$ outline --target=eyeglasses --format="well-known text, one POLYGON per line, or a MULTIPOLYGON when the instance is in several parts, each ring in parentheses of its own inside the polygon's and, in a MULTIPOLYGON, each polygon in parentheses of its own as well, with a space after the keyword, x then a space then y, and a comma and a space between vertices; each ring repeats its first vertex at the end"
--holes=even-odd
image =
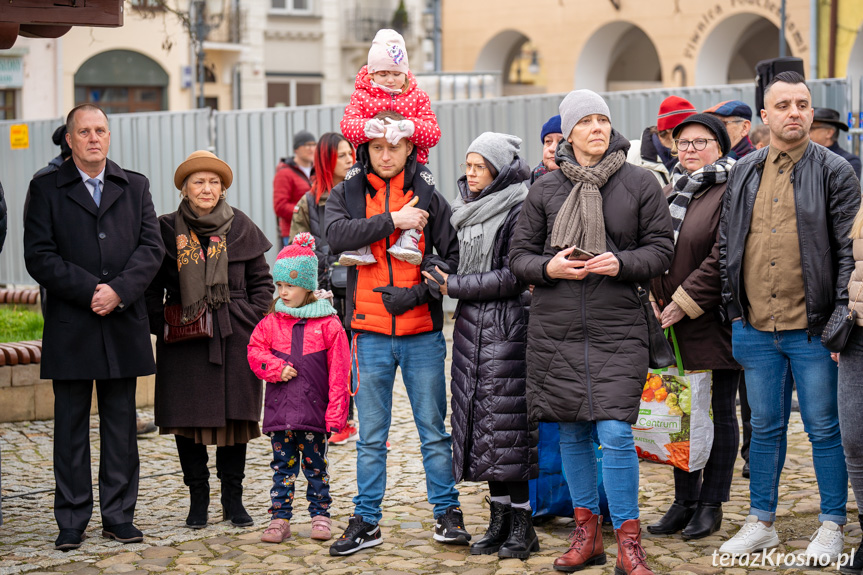
POLYGON ((701 138, 693 140, 675 140, 675 144, 678 150, 685 151, 689 148, 690 144, 692 145, 695 151, 703 151, 706 147, 708 142, 713 141, 717 141, 717 139, 706 139, 701 138))
POLYGON ((482 176, 487 169, 486 165, 481 164, 477 164, 464 163, 460 164, 462 172, 466 174, 473 171, 478 175, 482 176))

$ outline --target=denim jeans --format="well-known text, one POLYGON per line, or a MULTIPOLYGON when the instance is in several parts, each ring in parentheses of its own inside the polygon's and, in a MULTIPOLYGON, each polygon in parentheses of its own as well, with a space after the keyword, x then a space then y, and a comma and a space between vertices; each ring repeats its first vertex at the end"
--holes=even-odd
POLYGON ((854 326, 846 346, 840 355, 838 371, 839 422, 842 433, 842 439, 849 478, 857 501, 863 501, 863 374, 863 327, 854 326))
POLYGON ((561 453, 564 475, 567 479, 573 506, 589 509, 593 514, 599 514, 599 497, 597 485, 597 470, 592 435, 595 426, 602 449, 603 481, 608 501, 612 522, 615 529, 619 529, 624 521, 639 518, 638 496, 639 466, 630 424, 624 421, 602 420, 594 422, 559 422, 561 453))
POLYGON ((371 333, 362 333, 357 338, 357 361, 359 389, 355 398, 359 425, 359 440, 357 444, 357 480, 358 492, 354 499, 355 513, 369 523, 376 524, 381 520, 381 506, 386 486, 386 443, 391 422, 392 396, 396 366, 400 367, 421 443, 421 451, 426 478, 428 500, 434 507, 434 517, 440 516, 450 507, 459 505, 453 477, 451 439, 445 428, 445 421, 447 409, 445 368, 446 346, 442 332, 436 331, 418 335, 395 337, 371 333))
POLYGON ((748 401, 751 411, 752 437, 750 449, 750 481, 751 513, 763 521, 775 521, 778 498, 778 488, 787 450, 787 431, 791 405, 792 381, 796 383, 802 421, 812 447, 813 462, 821 500, 820 522, 829 520, 841 525, 846 524, 846 511, 848 476, 842 447, 837 400, 837 367, 818 337, 809 337, 805 330, 792 330, 777 332, 763 332, 736 320, 732 325, 732 342, 734 358, 745 368, 748 401))

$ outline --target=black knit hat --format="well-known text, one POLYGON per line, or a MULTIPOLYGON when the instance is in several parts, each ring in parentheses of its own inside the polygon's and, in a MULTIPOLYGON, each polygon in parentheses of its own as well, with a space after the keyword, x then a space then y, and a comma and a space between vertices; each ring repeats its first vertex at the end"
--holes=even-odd
POLYGON ((731 148, 731 143, 725 125, 722 120, 713 115, 705 113, 700 113, 689 116, 674 128, 672 134, 673 139, 677 139, 679 134, 687 125, 694 124, 699 124, 705 127, 715 135, 719 144, 722 156, 727 155, 731 148))
POLYGON ((315 137, 310 132, 305 130, 302 130, 293 135, 293 150, 296 150, 300 147, 306 144, 316 142, 315 137))

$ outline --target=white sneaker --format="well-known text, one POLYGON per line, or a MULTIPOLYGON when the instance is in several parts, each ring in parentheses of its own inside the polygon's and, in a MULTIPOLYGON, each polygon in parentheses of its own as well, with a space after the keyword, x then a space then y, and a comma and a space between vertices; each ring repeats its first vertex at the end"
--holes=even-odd
POLYGON ((387 251, 395 258, 413 265, 421 265, 423 254, 419 249, 418 244, 421 237, 421 231, 414 229, 410 229, 402 231, 398 240, 387 251))
POLYGON ((844 535, 838 524, 831 521, 825 521, 812 536, 809 544, 806 550, 806 558, 814 560, 814 565, 826 566, 833 562, 837 561, 843 550, 844 544, 844 535))
POLYGON ((774 526, 768 527, 761 523, 755 515, 748 515, 744 524, 738 532, 721 546, 719 550, 720 553, 739 554, 748 554, 777 546, 780 542, 774 526))
POLYGON ((347 251, 342 253, 339 258, 339 265, 346 266, 357 266, 374 264, 377 260, 372 253, 369 246, 365 246, 355 251, 347 251))

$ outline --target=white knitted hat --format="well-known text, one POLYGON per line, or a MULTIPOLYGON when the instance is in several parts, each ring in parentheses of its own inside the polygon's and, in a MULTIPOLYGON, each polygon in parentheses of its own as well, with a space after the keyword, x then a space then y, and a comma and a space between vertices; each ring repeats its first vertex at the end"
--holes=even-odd
POLYGON ((368 72, 373 73, 379 71, 398 71, 406 74, 409 70, 408 57, 405 46, 404 38, 395 30, 387 29, 382 29, 377 32, 368 55, 368 72))

